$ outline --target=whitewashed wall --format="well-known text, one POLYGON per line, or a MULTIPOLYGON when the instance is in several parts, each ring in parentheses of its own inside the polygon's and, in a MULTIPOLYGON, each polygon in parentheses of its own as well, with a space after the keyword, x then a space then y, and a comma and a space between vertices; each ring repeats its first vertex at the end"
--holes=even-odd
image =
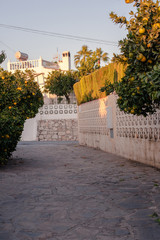
POLYGON ((80 105, 78 109, 79 139, 80 144, 89 146, 101 149, 107 152, 113 153, 133 160, 151 165, 160 168, 160 112, 159 110, 154 114, 145 118, 146 117, 140 116, 138 117, 130 114, 126 114, 120 111, 116 103, 117 96, 113 94, 105 98, 97 100, 80 105))
POLYGON ((62 135, 62 131, 61 130, 61 135, 63 136, 63 140, 77 140, 78 130, 77 131, 78 126, 77 119, 77 105, 75 104, 55 104, 53 105, 44 105, 40 108, 38 113, 35 118, 30 119, 26 120, 22 134, 21 139, 23 141, 35 141, 42 140, 46 141, 53 140, 61 140, 62 138, 59 137, 55 138, 48 138, 48 132, 53 132, 54 131, 57 136, 59 136, 59 132, 57 135, 57 131, 59 131, 59 126, 63 125, 67 127, 63 128, 64 133, 62 135), (71 124, 71 128, 74 127, 74 131, 66 132, 70 130, 69 128, 68 130, 68 124, 70 127, 70 122, 74 124, 71 124), (56 124, 57 128, 54 128, 54 124, 56 124), (66 133, 67 137, 65 138, 66 133), (53 131, 52 130, 51 128, 53 128, 53 131), (73 133, 73 138, 72 136, 73 133))

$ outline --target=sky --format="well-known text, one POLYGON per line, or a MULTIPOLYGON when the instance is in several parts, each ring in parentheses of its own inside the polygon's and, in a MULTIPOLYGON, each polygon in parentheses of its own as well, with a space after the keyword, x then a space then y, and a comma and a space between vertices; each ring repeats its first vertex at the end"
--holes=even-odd
MULTIPOLYGON (((116 13, 120 16, 125 16, 129 18, 129 14, 130 10, 133 10, 133 4, 126 4, 124 0, 47 0, 5 0, 0 0, 1 11, 0 18, 0 24, 3 24, 32 29, 57 33, 68 35, 80 36, 81 37, 98 39, 117 43, 126 36, 126 30, 115 24, 110 20, 109 13, 112 11, 116 13)), ((0 26, 0 51, 3 49, 8 57, 2 65, 3 69, 7 69, 7 64, 8 60, 15 61, 15 52, 20 51, 28 54, 30 60, 39 59, 41 55, 43 59, 50 61, 54 61, 58 51, 58 55, 61 56, 63 51, 70 51, 71 55, 71 68, 75 70, 74 61, 74 55, 81 49, 83 45, 87 45, 89 49, 94 50, 101 47, 103 51, 108 53, 110 60, 113 56, 113 53, 119 53, 119 47, 114 44, 91 43, 84 40, 78 41, 69 39, 43 35, 6 28, 0 26)))

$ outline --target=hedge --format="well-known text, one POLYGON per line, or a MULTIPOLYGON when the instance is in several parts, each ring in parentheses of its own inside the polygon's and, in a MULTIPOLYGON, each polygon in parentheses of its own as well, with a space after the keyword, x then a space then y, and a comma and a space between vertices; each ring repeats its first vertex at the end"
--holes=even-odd
POLYGON ((105 93, 100 91, 101 88, 104 87, 106 82, 108 81, 112 83, 118 81, 120 81, 123 76, 124 76, 125 66, 120 63, 119 64, 115 63, 110 63, 110 64, 97 70, 89 75, 82 77, 80 81, 75 84, 74 85, 74 90, 77 100, 78 105, 95 99, 101 98, 106 96, 106 94, 105 93))

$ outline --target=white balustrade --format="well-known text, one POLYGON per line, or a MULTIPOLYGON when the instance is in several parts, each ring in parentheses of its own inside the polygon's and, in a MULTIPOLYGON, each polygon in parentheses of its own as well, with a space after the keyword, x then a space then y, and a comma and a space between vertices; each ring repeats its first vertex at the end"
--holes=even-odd
POLYGON ((15 70, 19 70, 29 68, 36 68, 40 66, 39 61, 40 60, 28 60, 30 61, 26 61, 14 62, 10 63, 9 67, 10 67, 9 71, 15 70))

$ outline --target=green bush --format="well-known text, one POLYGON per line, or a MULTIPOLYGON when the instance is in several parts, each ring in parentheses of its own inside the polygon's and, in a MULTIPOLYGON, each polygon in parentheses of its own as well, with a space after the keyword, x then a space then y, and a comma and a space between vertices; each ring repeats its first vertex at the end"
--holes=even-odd
POLYGON ((43 97, 38 85, 34 80, 34 73, 30 71, 22 72, 17 71, 14 75, 8 72, 1 69, 0 72, 0 164, 2 165, 6 164, 13 151, 14 151, 23 131, 24 123, 26 119, 35 117, 36 113, 38 112, 38 108, 43 105, 43 97))

